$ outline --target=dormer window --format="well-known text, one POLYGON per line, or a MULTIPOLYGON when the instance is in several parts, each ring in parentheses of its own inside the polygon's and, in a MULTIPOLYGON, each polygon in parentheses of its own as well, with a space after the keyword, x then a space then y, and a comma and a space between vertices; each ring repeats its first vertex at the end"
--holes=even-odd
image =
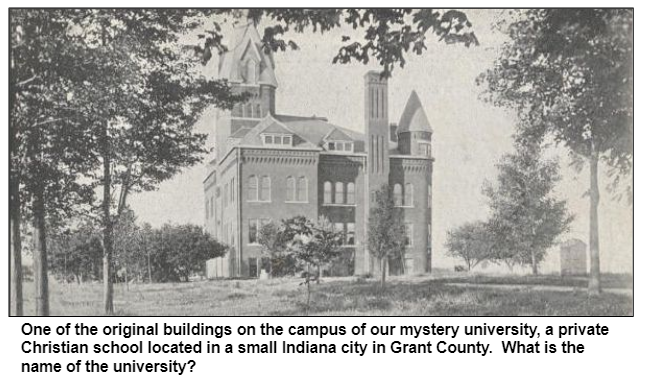
POLYGON ((329 151, 340 152, 350 152, 348 153, 354 152, 354 143, 350 141, 328 141, 327 144, 327 150, 329 151))
POLYGON ((252 59, 246 60, 244 71, 244 77, 245 83, 250 84, 255 84, 258 82, 259 74, 259 66, 257 62, 252 59))
POLYGON ((267 145, 278 146, 291 147, 293 143, 293 135, 285 134, 264 134, 260 136, 262 137, 263 144, 267 145))

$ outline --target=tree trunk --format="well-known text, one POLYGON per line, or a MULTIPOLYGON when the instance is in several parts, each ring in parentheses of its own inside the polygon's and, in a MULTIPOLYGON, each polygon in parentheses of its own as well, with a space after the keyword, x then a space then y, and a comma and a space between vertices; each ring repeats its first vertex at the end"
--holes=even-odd
POLYGON ((381 260, 381 287, 382 289, 385 288, 386 281, 386 277, 387 271, 388 261, 386 257, 383 257, 381 260))
POLYGON ((534 275, 538 275, 538 266, 536 258, 536 256, 533 252, 531 255, 532 273, 534 275))
POLYGON ((21 225, 19 186, 15 171, 13 177, 10 183, 10 202, 11 252, 12 256, 11 295, 11 308, 13 315, 19 316, 23 316, 22 271, 22 254, 21 225))
POLYGON ((103 227, 103 269, 104 291, 104 310, 107 315, 111 315, 114 313, 113 298, 112 263, 113 251, 113 223, 110 212, 111 196, 111 163, 110 144, 107 129, 107 123, 105 123, 104 131, 104 135, 102 147, 103 165, 103 200, 102 205, 103 227))
POLYGON ((34 221, 34 276, 36 291, 36 316, 49 316, 48 274, 46 238, 46 228, 44 198, 44 192, 41 190, 35 192, 34 197, 33 209, 34 221))
POLYGON ((599 155, 597 150, 593 148, 590 159, 590 228, 589 239, 590 257, 589 294, 594 296, 599 295, 601 291, 600 277, 599 235, 598 226, 598 208, 600 196, 599 197, 598 176, 598 161, 599 155))

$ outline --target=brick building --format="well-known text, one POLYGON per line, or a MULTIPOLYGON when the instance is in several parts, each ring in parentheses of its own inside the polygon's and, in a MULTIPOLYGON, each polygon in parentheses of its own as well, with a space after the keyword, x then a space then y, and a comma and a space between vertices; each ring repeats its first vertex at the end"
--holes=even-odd
POLYGON ((365 74, 365 134, 337 126, 320 117, 305 117, 280 114, 275 111, 275 93, 278 86, 272 56, 263 52, 259 35, 253 24, 236 29, 235 43, 220 59, 218 70, 220 77, 228 80, 237 91, 250 93, 254 96, 246 103, 237 105, 232 111, 218 111, 216 126, 216 153, 209 165, 209 172, 204 182, 205 208, 205 226, 208 232, 231 247, 228 256, 208 261, 207 268, 209 277, 245 277, 257 275, 256 258, 260 257, 261 247, 257 244, 259 227, 268 221, 276 221, 298 215, 304 215, 313 220, 325 215, 337 228, 347 232, 344 250, 355 263, 346 273, 360 274, 377 272, 378 265, 369 255, 366 244, 368 215, 376 191, 387 182, 393 190, 395 204, 403 211, 408 235, 404 270, 408 275, 429 272, 431 268, 431 215, 432 171, 431 142, 432 130, 417 94, 412 92, 398 124, 388 124, 388 83, 376 71, 365 74))

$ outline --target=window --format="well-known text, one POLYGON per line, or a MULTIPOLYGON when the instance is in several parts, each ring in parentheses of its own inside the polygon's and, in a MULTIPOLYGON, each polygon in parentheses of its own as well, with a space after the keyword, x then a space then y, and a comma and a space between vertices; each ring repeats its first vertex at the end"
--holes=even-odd
POLYGON ((331 204, 332 202, 332 186, 331 182, 327 181, 324 184, 324 203, 327 204, 331 204))
POLYGON ((405 244, 408 248, 409 247, 413 246, 413 225, 409 223, 405 223, 405 244))
POLYGON ((411 183, 407 183, 405 186, 404 193, 405 193, 404 200, 404 206, 411 207, 415 206, 414 205, 414 187, 411 183))
POLYGON ((346 244, 349 245, 354 245, 355 243, 355 223, 347 223, 346 240, 346 244))
POLYGON ((248 243, 251 244, 257 244, 258 242, 259 229, 258 226, 258 220, 256 219, 250 219, 249 222, 249 226, 248 231, 249 235, 249 239, 248 243))
POLYGON ((284 134, 280 135, 276 134, 262 134, 263 143, 266 145, 273 145, 280 146, 291 147, 293 142, 292 135, 284 134))
POLYGON ((257 83, 257 65, 255 61, 253 60, 248 60, 246 64, 246 83, 250 84, 254 84, 257 83))
POLYGON ((341 182, 337 182, 335 185, 335 203, 338 204, 343 204, 344 202, 344 184, 341 182))
POLYGON ((355 184, 351 182, 347 184, 347 194, 346 203, 349 204, 354 204, 356 203, 355 194, 355 184))
POLYGON ((295 189, 296 187, 295 182, 295 178, 291 176, 289 176, 286 181, 286 200, 287 202, 291 202, 295 200, 295 189))
POLYGON ((329 151, 344 152, 353 152, 353 142, 347 141, 331 141, 327 142, 327 148, 329 151))
POLYGON ((228 206, 228 202, 229 198, 228 197, 228 193, 229 189, 228 184, 225 184, 224 187, 224 207, 226 207, 228 206))
POLYGON ((334 223, 334 229, 336 232, 340 232, 343 233, 344 231, 344 224, 342 223, 334 223))
POLYGON ((431 224, 428 224, 427 227, 427 248, 431 248, 432 241, 431 224))
POLYGON ((263 176, 261 179, 261 183, 260 196, 259 200, 265 202, 271 201, 271 180, 269 176, 263 176))
POLYGON ((395 184, 393 190, 393 195, 394 205, 397 206, 403 206, 402 193, 402 186, 399 184, 395 184))
POLYGON ((432 191, 430 183, 428 186, 427 195, 427 207, 430 209, 432 206, 432 191))
POLYGON ((230 198, 232 203, 236 202, 235 201, 235 178, 233 178, 231 179, 230 188, 230 198))
POLYGON ((425 143, 422 143, 418 145, 419 150, 419 154, 422 156, 429 157, 431 156, 431 147, 430 145, 425 143))
POLYGON ((306 202, 308 201, 307 192, 307 180, 305 177, 301 176, 298 181, 297 200, 300 202, 306 202))
POLYGON ((260 103, 255 103, 254 106, 253 114, 253 118, 261 118, 261 108, 260 103))
POLYGON ((253 175, 248 178, 247 195, 247 200, 250 201, 258 201, 258 180, 257 176, 253 175))
POLYGON ((211 213, 211 217, 215 216, 215 210, 214 199, 212 196, 210 199, 211 213))

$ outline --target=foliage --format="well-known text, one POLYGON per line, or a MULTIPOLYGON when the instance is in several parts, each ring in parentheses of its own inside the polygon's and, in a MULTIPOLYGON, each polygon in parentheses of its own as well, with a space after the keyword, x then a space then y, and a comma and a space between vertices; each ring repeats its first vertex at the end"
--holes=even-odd
POLYGON ((489 226, 494 237, 496 247, 500 250, 499 257, 514 259, 517 264, 532 266, 534 274, 537 274, 538 264, 543 260, 548 249, 554 245, 559 235, 567 231, 573 218, 568 212, 565 201, 554 198, 553 190, 560 177, 556 160, 542 158, 542 149, 540 143, 518 141, 516 145, 516 153, 505 155, 497 166, 499 172, 496 185, 487 184, 484 189, 492 212, 489 226))
MULTIPOLYGON (((172 282, 187 281, 191 275, 204 273, 206 261, 212 258, 222 257, 226 253, 227 247, 206 234, 201 227, 193 225, 173 225, 167 224, 155 230, 148 223, 140 227, 134 222, 134 214, 128 209, 116 229, 115 249, 116 253, 114 275, 114 281, 157 282, 172 282)), ((52 271, 60 280, 67 281, 75 280, 79 283, 100 280, 103 270, 101 262, 103 251, 101 240, 101 229, 89 221, 80 225, 77 229, 65 231, 51 238, 52 254, 50 265, 52 271)))
POLYGON ((60 281, 69 282, 74 281, 78 283, 89 282, 100 280, 102 272, 101 262, 103 253, 101 242, 100 234, 97 230, 90 222, 82 223, 78 228, 72 230, 68 229, 55 235, 50 236, 49 244, 51 245, 51 257, 49 261, 49 266, 51 271, 60 281))
POLYGON ((344 233, 335 230, 333 225, 324 217, 319 218, 319 220, 316 224, 303 216, 297 216, 283 221, 282 231, 284 239, 290 240, 286 252, 289 256, 300 263, 305 269, 305 280, 302 284, 306 285, 307 289, 306 316, 309 311, 310 303, 312 274, 311 270, 316 268, 315 280, 319 282, 321 270, 325 265, 333 262, 341 256, 341 247, 344 237, 344 233))
POLYGON ((469 271, 478 264, 484 261, 491 261, 497 259, 496 250, 496 241, 487 223, 482 221, 467 223, 457 228, 448 232, 447 237, 446 246, 448 254, 452 257, 461 259, 465 263, 467 271, 469 271))
POLYGON ((286 239, 285 234, 282 230, 280 225, 272 221, 262 224, 259 230, 258 241, 262 248, 262 255, 269 260, 269 268, 268 272, 270 276, 280 276, 293 275, 296 271, 296 261, 287 253, 288 239, 286 239))
POLYGON ((427 48, 427 34, 434 34, 439 40, 449 44, 462 44, 468 46, 479 43, 471 28, 471 24, 464 12, 457 10, 424 9, 420 10, 404 9, 258 9, 249 11, 249 17, 257 23, 264 18, 271 25, 265 28, 263 39, 267 50, 285 50, 289 47, 298 48, 294 41, 286 41, 280 36, 291 30, 301 34, 310 29, 314 32, 325 33, 346 24, 363 32, 362 39, 353 40, 348 36, 342 36, 342 43, 337 54, 333 59, 333 63, 349 63, 353 61, 367 64, 373 57, 383 69, 382 74, 389 77, 397 64, 403 68, 406 62, 405 55, 410 51, 420 56, 427 48))
POLYGON ((406 230, 401 211, 395 208, 390 189, 388 185, 384 185, 376 194, 376 205, 370 209, 368 225, 368 244, 370 255, 378 260, 381 266, 381 281, 383 286, 385 283, 389 260, 400 260, 405 253, 405 247, 406 230))
POLYGON ((629 173, 632 168, 633 113, 632 109, 633 91, 633 11, 628 9, 536 9, 511 12, 512 16, 500 24, 511 40, 505 45, 493 68, 481 75, 480 82, 486 85, 486 98, 491 102, 516 109, 526 120, 543 123, 521 126, 521 132, 536 137, 550 132, 557 141, 564 144, 576 155, 591 157, 593 149, 602 155, 602 159, 622 173, 629 173))
POLYGON ((532 140, 548 134, 569 149, 580 171, 584 160, 588 161, 590 174, 590 230, 589 234, 590 262, 589 293, 595 295, 600 294, 600 270, 598 212, 600 197, 598 183, 598 166, 599 160, 607 165, 613 181, 609 187, 619 187, 621 179, 625 181, 628 201, 632 203, 632 185, 624 177, 631 174, 633 159, 633 35, 634 13, 633 9, 534 9, 514 12, 500 24, 510 38, 492 69, 482 74, 480 81, 486 85, 486 97, 494 103, 515 109, 522 120, 533 123, 521 127, 520 135, 532 140))

